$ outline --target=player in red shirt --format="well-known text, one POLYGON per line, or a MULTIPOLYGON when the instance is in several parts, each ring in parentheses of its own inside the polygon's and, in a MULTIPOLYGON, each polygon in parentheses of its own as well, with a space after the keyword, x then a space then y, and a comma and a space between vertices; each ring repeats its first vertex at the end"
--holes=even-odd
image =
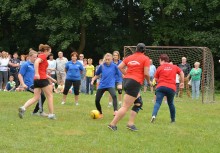
POLYGON ((124 76, 124 80, 123 83, 125 92, 123 105, 122 106, 118 111, 116 115, 112 121, 108 126, 111 130, 116 131, 117 129, 116 125, 118 121, 122 119, 130 107, 133 105, 130 115, 129 122, 128 120, 127 128, 133 131, 137 131, 137 129, 134 124, 134 121, 137 114, 142 107, 143 103, 141 97, 139 93, 142 83, 143 85, 144 77, 150 83, 149 69, 150 65, 150 61, 148 57, 144 55, 145 47, 146 46, 142 43, 137 44, 136 52, 132 55, 131 55, 124 59, 118 67, 124 76), (127 67, 127 70, 125 70, 125 67, 127 67))
POLYGON ((55 115, 53 111, 53 96, 52 89, 50 85, 49 79, 53 82, 57 82, 53 78, 48 75, 47 74, 47 69, 48 65, 47 58, 50 54, 51 52, 51 47, 48 45, 39 44, 39 49, 41 52, 36 60, 34 64, 35 73, 34 80, 34 97, 28 100, 23 106, 19 108, 19 117, 22 118, 23 118, 25 110, 34 103, 39 100, 41 94, 41 90, 43 91, 46 96, 48 100, 49 113, 48 116, 49 119, 55 119, 55 115))
POLYGON ((173 102, 175 94, 176 88, 176 74, 179 74, 180 76, 180 88, 184 88, 184 74, 182 70, 177 66, 169 63, 169 58, 167 54, 161 54, 159 59, 160 63, 160 65, 157 69, 155 74, 155 78, 157 82, 156 91, 156 100, 153 111, 152 116, 151 122, 152 124, 155 120, 156 116, 158 112, 164 96, 168 97, 167 98, 167 102, 169 107, 171 120, 171 123, 175 122, 175 109, 174 102, 173 102))

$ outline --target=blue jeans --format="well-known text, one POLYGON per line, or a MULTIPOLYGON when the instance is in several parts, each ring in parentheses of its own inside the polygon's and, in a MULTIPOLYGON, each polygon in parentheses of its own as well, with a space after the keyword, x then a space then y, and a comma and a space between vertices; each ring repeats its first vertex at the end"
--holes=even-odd
POLYGON ((90 90, 91 94, 93 94, 93 85, 91 85, 91 83, 92 77, 86 77, 86 92, 88 95, 90 90))
POLYGON ((197 80, 193 81, 192 79, 191 83, 192 89, 192 99, 196 98, 197 100, 199 98, 200 90, 200 80, 197 80))
POLYGON ((175 91, 173 89, 163 86, 162 86, 156 89, 156 100, 153 111, 152 116, 156 116, 158 112, 162 102, 164 96, 168 97, 167 98, 167 102, 169 107, 171 120, 173 123, 175 120, 175 108, 174 103, 173 99, 174 101, 175 91))

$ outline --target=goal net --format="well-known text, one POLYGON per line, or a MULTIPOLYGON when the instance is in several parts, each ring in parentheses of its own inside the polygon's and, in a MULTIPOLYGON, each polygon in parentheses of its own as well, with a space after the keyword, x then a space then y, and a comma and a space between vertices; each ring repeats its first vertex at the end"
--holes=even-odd
MULTIPOLYGON (((195 62, 200 62, 200 67, 202 70, 201 89, 202 99, 202 103, 207 103, 214 102, 215 99, 214 94, 214 66, 213 57, 211 52, 209 48, 205 47, 184 47, 164 46, 146 46, 146 50, 145 52, 147 56, 153 60, 153 64, 157 67, 159 66, 159 56, 162 54, 167 54, 172 60, 173 64, 177 65, 181 63, 182 56, 187 58, 187 63, 191 64, 191 68, 193 68, 195 62)), ((124 46, 124 57, 126 57, 130 55, 136 50, 136 46, 124 46)))

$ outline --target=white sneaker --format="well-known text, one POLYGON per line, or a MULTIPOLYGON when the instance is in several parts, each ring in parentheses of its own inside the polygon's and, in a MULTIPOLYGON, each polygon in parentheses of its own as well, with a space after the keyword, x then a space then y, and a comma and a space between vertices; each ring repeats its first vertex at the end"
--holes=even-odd
POLYGON ((49 114, 48 117, 48 119, 51 119, 55 120, 56 118, 55 114, 49 114))
POLYGON ((21 119, 23 118, 25 112, 25 108, 24 107, 20 107, 18 110, 19 113, 18 114, 21 119))
POLYGON ((152 116, 151 121, 151 123, 154 123, 156 118, 155 116, 152 116))
POLYGON ((48 114, 44 112, 42 112, 41 111, 40 116, 44 117, 48 117, 48 114))
POLYGON ((60 103, 63 105, 66 103, 63 101, 60 103))
POLYGON ((74 104, 77 106, 80 104, 78 102, 74 104))

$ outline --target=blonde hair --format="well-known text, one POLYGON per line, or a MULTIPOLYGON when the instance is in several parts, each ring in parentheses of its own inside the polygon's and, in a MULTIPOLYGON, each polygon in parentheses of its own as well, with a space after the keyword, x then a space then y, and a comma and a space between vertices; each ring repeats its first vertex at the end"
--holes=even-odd
POLYGON ((200 62, 195 62, 194 65, 196 65, 200 66, 200 62))
POLYGON ((113 59, 113 55, 110 53, 106 53, 103 58, 103 62, 105 63, 106 61, 106 57, 111 57, 109 58, 113 59))
POLYGON ((36 51, 32 50, 28 52, 30 53, 27 55, 31 56, 35 54, 38 54, 36 51))
POLYGON ((88 61, 93 61, 92 58, 89 58, 88 61))
POLYGON ((113 51, 113 55, 114 54, 116 53, 118 56, 119 61, 120 59, 120 55, 119 51, 113 51))
POLYGON ((45 44, 40 44, 39 47, 39 51, 42 51, 43 53, 43 51, 51 49, 51 47, 49 45, 45 44))

